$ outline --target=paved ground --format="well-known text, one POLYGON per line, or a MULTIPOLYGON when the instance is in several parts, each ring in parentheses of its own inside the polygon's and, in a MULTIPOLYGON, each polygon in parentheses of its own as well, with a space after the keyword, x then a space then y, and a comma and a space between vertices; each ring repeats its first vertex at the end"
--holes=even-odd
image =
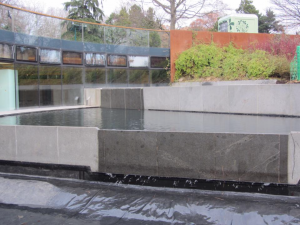
POLYGON ((16 224, 20 225, 39 224, 121 224, 241 224, 300 224, 300 197, 293 197, 252 194, 246 194, 227 192, 216 192, 208 191, 145 187, 70 180, 0 174, 0 212, 1 224, 16 224))

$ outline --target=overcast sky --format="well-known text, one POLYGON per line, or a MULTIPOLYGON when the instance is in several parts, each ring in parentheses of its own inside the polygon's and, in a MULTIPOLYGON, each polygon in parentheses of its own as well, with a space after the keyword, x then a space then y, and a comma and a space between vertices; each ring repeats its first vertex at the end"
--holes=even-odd
MULTIPOLYGON (((120 5, 122 5, 122 3, 126 2, 126 0, 103 0, 103 9, 105 13, 106 17, 110 15, 110 13, 114 12, 116 8, 120 8, 120 5)), ((266 9, 272 7, 269 0, 253 0, 253 3, 258 10, 262 12, 265 12, 266 9)), ((68 1, 66 0, 37 0, 47 7, 56 7, 63 8, 62 3, 68 1)), ((238 8, 239 4, 240 4, 240 0, 224 0, 222 1, 230 7, 230 8, 234 10, 234 9, 238 8)))
MULTIPOLYGON (((126 5, 127 0, 103 0, 103 10, 105 14, 106 18, 107 17, 113 12, 116 10, 120 9, 121 5, 126 5)), ((25 2, 27 1, 33 3, 31 2, 36 2, 43 7, 46 12, 47 7, 59 8, 63 9, 63 3, 69 0, 24 0, 25 2)), ((270 0, 253 0, 253 3, 256 8, 262 13, 264 13, 268 8, 272 8, 272 6, 270 2, 270 0)), ((241 0, 223 0, 224 3, 227 4, 230 9, 232 9, 231 13, 232 13, 236 12, 234 11, 239 5, 241 0)), ((185 24, 186 26, 190 24, 185 24)))

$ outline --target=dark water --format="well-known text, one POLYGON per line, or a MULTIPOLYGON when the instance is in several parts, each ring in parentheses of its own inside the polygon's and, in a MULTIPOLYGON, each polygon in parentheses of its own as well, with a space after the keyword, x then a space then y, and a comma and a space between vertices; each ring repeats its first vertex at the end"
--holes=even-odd
POLYGON ((40 180, 33 178, 0 177, 0 212, 1 224, 99 224, 141 224, 194 224, 209 225, 213 224, 232 225, 277 224, 300 224, 300 214, 299 197, 271 196, 256 194, 249 194, 177 189, 140 187, 118 184, 112 184, 81 182, 48 179, 40 180))
POLYGON ((223 133, 246 133, 287 134, 293 131, 300 131, 300 118, 275 117, 261 116, 233 115, 220 114, 200 113, 174 112, 128 110, 118 109, 109 109, 91 108, 89 109, 81 109, 57 111, 47 112, 33 113, 14 116, 0 117, 0 125, 29 125, 52 126, 58 126, 97 127, 101 129, 134 130, 165 131, 194 132, 223 133))

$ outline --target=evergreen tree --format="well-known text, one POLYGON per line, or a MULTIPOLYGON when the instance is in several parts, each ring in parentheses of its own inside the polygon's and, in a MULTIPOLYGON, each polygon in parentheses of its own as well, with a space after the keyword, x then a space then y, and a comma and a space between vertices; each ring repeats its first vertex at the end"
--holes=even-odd
POLYGON ((283 30, 283 26, 279 24, 279 23, 276 19, 275 13, 271 10, 269 8, 266 12, 266 15, 262 15, 256 8, 253 4, 253 1, 251 0, 241 0, 241 2, 238 9, 236 9, 237 14, 238 13, 249 14, 254 14, 258 16, 258 25, 259 33, 265 33, 278 32, 282 32, 283 30))

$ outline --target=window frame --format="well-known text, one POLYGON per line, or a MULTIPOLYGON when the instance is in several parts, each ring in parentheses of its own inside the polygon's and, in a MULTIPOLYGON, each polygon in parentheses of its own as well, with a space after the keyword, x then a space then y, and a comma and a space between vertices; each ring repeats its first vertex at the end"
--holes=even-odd
POLYGON ((83 62, 84 58, 83 59, 84 55, 84 52, 74 51, 62 50, 61 53, 62 51, 61 58, 61 65, 71 65, 80 66, 84 66, 83 62), (81 56, 81 62, 80 64, 72 63, 64 63, 63 60, 63 55, 65 52, 72 53, 77 53, 81 54, 82 58, 81 56))

